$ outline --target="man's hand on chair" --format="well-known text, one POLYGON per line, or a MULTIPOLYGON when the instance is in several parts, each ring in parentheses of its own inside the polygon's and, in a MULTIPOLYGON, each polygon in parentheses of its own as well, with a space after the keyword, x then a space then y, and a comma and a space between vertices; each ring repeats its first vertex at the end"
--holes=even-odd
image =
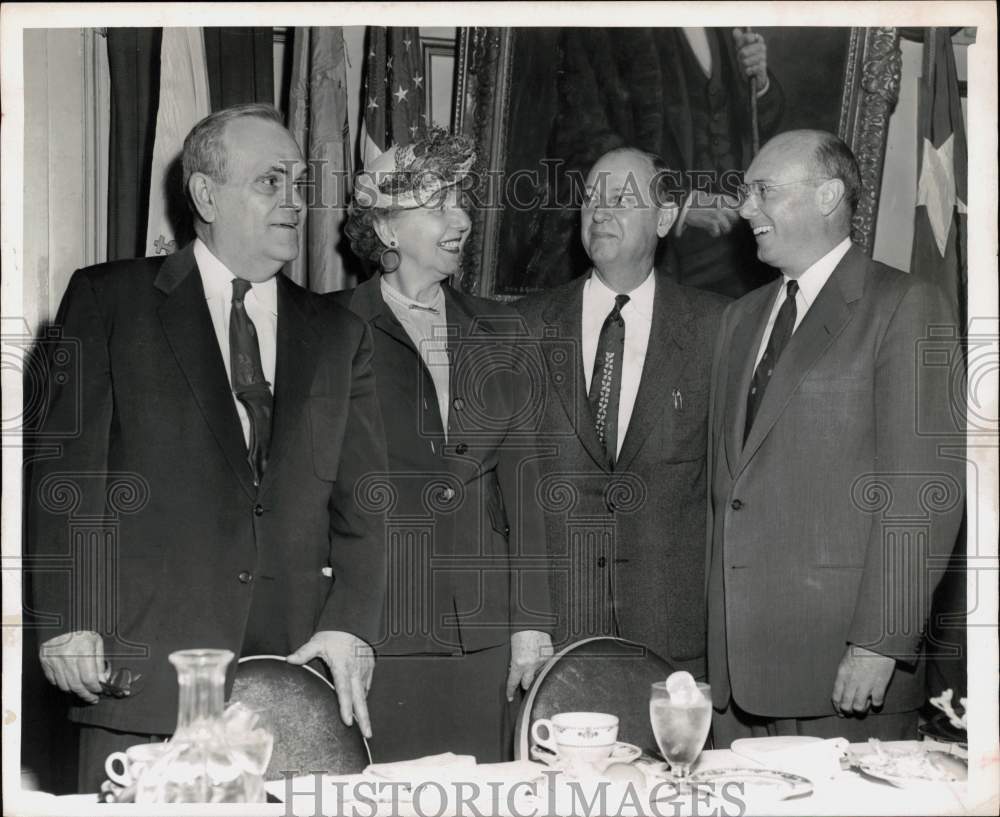
POLYGON ((290 664, 304 664, 316 657, 321 657, 330 670, 338 696, 342 721, 350 727, 355 717, 364 736, 369 739, 372 735, 366 697, 371 685, 374 666, 374 656, 372 648, 364 641, 349 633, 338 631, 319 631, 309 641, 286 658, 290 664))
POLYGON ((530 687, 537 671, 553 654, 553 648, 550 636, 545 632, 527 630, 513 633, 511 637, 511 662, 506 687, 507 701, 513 701, 514 692, 519 684, 526 692, 530 687))

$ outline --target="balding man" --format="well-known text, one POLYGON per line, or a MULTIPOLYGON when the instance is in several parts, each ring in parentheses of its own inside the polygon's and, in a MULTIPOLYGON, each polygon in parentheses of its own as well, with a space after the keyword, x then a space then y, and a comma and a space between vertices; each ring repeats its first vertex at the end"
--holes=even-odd
POLYGON ((287 654, 293 664, 320 658, 334 678, 343 719, 370 734, 366 697, 374 663, 369 643, 378 637, 385 585, 383 519, 363 503, 360 484, 366 472, 385 473, 385 448, 371 365, 372 341, 364 323, 328 298, 302 290, 278 271, 298 254, 303 205, 298 186, 306 168, 299 148, 273 107, 250 104, 215 112, 195 125, 184 144, 184 178, 199 238, 169 257, 120 261, 79 270, 69 284, 56 321, 63 334, 52 355, 79 362, 80 384, 53 371, 46 429, 80 428, 61 439, 61 454, 35 466, 29 534, 31 553, 58 567, 34 576, 34 609, 51 617, 39 655, 47 680, 73 696, 69 715, 80 727, 80 790, 98 791, 109 752, 170 735, 177 721, 178 688, 169 653, 189 648, 224 648, 235 654, 287 654), (85 518, 102 553, 73 532, 85 518), (124 689, 138 675, 144 686, 124 689))
POLYGON ((871 260, 848 237, 861 186, 857 162, 841 139, 819 131, 796 131, 778 135, 761 150, 746 173, 740 213, 753 229, 760 259, 780 270, 782 279, 735 302, 726 310, 713 361, 710 433, 709 674, 717 716, 714 727, 715 746, 727 746, 737 737, 795 734, 828 737, 902 739, 915 737, 922 690, 919 643, 936 578, 930 559, 950 553, 963 512, 964 472, 959 427, 963 394, 949 393, 949 354, 955 354, 956 313, 939 287, 871 260))
POLYGON ((676 177, 657 156, 624 147, 603 155, 590 170, 581 217, 581 240, 594 267, 575 281, 517 303, 544 359, 543 453, 539 500, 544 505, 560 617, 558 639, 564 642, 597 635, 617 635, 636 641, 696 675, 704 675, 704 530, 707 490, 705 463, 710 350, 727 298, 679 285, 654 270, 654 256, 677 216, 676 177))

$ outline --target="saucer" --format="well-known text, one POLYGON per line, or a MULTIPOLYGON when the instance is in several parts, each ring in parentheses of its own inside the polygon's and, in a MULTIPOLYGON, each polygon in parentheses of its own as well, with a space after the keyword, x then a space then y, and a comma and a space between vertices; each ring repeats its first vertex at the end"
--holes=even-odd
MULTIPOLYGON (((613 763, 628 764, 633 762, 641 756, 641 749, 633 744, 624 742, 616 742, 606 760, 605 768, 613 763)), ((534 745, 530 748, 531 758, 556 768, 565 768, 566 764, 563 758, 545 748, 534 745)))

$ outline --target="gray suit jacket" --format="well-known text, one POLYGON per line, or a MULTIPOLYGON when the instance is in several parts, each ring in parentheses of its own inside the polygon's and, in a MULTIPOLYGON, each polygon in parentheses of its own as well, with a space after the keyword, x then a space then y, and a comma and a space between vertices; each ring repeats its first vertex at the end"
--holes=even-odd
POLYGON ((598 634, 618 635, 645 644, 664 657, 701 671, 704 653, 703 551, 706 505, 706 436, 711 347, 726 300, 720 296, 684 287, 657 273, 652 327, 639 391, 617 464, 610 470, 597 436, 587 399, 581 352, 583 278, 517 303, 538 351, 543 408, 541 478, 538 495, 545 511, 559 622, 556 640, 567 641, 598 634))
POLYGON ((884 712, 903 711, 919 706, 923 693, 917 655, 931 596, 953 544, 962 516, 964 488, 963 403, 950 378, 961 370, 956 317, 937 285, 869 260, 859 248, 853 246, 833 273, 790 340, 778 362, 745 445, 743 441, 747 394, 759 345, 780 281, 749 294, 727 308, 714 356, 710 451, 712 480, 709 550, 709 678, 717 708, 732 698, 745 712, 773 718, 832 715, 830 698, 838 665, 849 642, 898 658, 897 670, 888 690, 884 712))

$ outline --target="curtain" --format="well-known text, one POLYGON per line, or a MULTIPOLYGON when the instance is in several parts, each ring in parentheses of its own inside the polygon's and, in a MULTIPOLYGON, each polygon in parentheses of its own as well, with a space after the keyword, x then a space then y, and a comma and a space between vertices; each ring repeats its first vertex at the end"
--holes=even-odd
POLYGON ((293 280, 315 292, 328 292, 353 286, 356 282, 354 271, 345 268, 345 262, 351 263, 353 256, 341 232, 346 213, 351 177, 351 144, 349 131, 346 62, 342 28, 329 27, 301 27, 295 29, 293 37, 293 59, 289 98, 288 127, 302 149, 310 170, 310 182, 304 192, 307 207, 301 229, 299 257, 288 265, 286 272, 293 280))
POLYGON ((211 106, 213 111, 239 104, 251 102, 274 103, 273 34, 272 28, 207 28, 203 29, 211 98, 211 106))
POLYGON ((108 205, 108 260, 114 260, 144 255, 151 170, 158 103, 161 28, 109 28, 107 40, 111 96, 108 205))

